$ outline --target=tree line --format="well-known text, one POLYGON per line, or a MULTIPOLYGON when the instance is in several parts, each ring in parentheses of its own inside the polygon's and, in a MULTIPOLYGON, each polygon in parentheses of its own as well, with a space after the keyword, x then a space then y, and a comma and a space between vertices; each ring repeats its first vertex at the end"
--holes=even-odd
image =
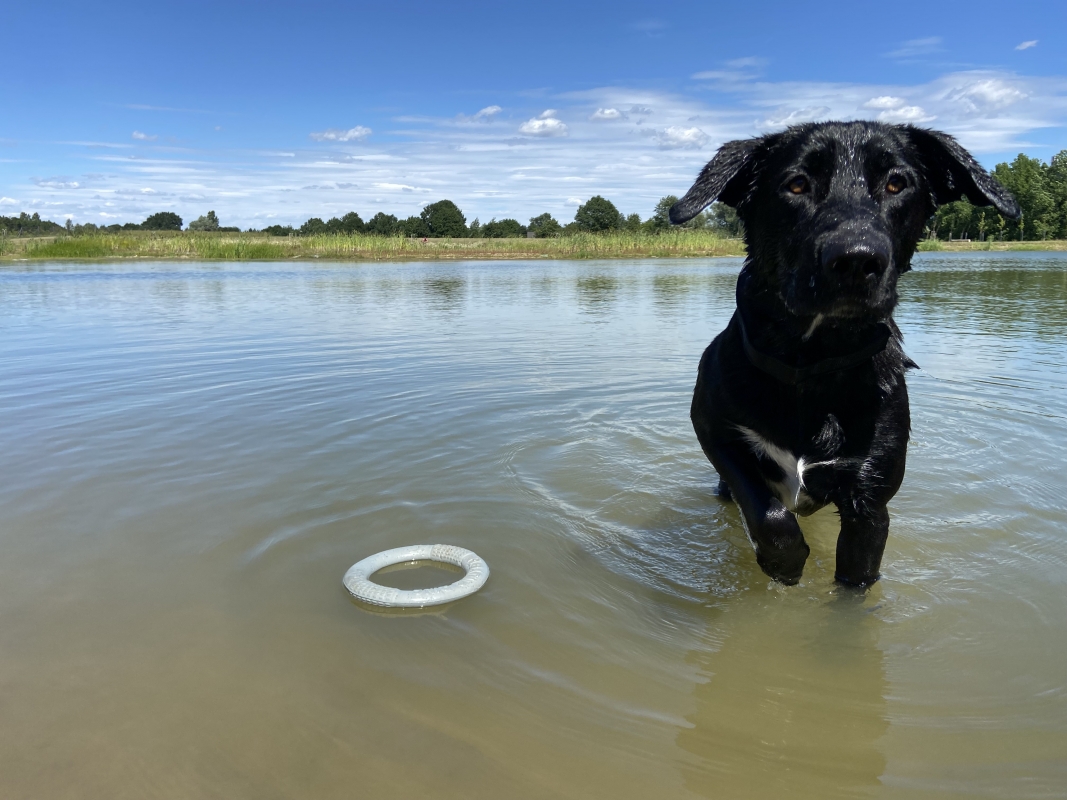
MULTIPOLYGON (((598 194, 579 206, 572 221, 563 225, 547 212, 531 218, 525 225, 512 218, 468 221, 454 201, 442 200, 425 206, 419 214, 403 219, 380 211, 365 221, 355 211, 326 220, 314 216, 298 227, 272 224, 261 231, 276 236, 302 236, 328 234, 355 234, 428 238, 500 238, 565 236, 578 232, 602 232, 617 231, 657 233, 671 229, 667 211, 678 198, 671 196, 662 197, 646 220, 635 214, 623 215, 611 201, 598 194)), ((1014 195, 1023 212, 1018 221, 1006 220, 989 207, 977 207, 965 200, 942 205, 928 223, 927 237, 943 239, 1016 240, 1067 239, 1067 149, 1056 154, 1048 164, 1020 153, 1013 162, 997 164, 992 174, 1014 195)), ((0 217, 0 229, 11 235, 36 236, 40 235, 109 233, 131 230, 182 231, 184 222, 178 214, 166 211, 150 215, 143 222, 98 226, 92 223, 73 224, 69 219, 65 226, 24 213, 17 217, 0 217)), ((730 238, 743 236, 742 226, 734 209, 716 202, 708 210, 684 224, 682 228, 712 230, 730 238)), ((237 227, 224 227, 213 210, 188 224, 189 231, 239 231, 237 227)))
POLYGON ((944 240, 961 239, 1027 241, 1053 239, 1067 239, 1067 150, 1063 150, 1052 157, 1049 163, 1020 154, 1010 163, 999 163, 993 170, 994 177, 1012 193, 1022 210, 1020 220, 1006 220, 990 207, 976 207, 964 199, 940 207, 929 224, 931 237, 944 240))
MULTIPOLYGON (((639 214, 623 215, 610 200, 598 195, 578 206, 573 222, 562 224, 547 212, 531 218, 526 226, 513 218, 495 219, 483 223, 477 217, 468 224, 466 217, 453 201, 443 200, 425 206, 420 214, 403 219, 380 211, 365 222, 356 211, 326 220, 313 217, 298 227, 275 225, 263 228, 262 232, 277 236, 302 236, 328 234, 356 234, 426 238, 515 238, 531 236, 537 238, 564 236, 579 232, 600 233, 614 231, 657 233, 671 228, 667 211, 678 198, 672 195, 661 199, 648 219, 642 220, 639 214)), ((727 236, 741 236, 741 225, 733 208, 716 203, 710 210, 689 221, 682 228, 716 230, 727 236)))

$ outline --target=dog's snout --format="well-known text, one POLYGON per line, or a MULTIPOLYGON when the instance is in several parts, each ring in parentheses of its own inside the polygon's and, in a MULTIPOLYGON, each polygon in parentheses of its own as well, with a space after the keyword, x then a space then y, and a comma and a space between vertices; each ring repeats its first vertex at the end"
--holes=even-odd
POLYGON ((837 242, 829 244, 822 249, 821 260, 823 269, 838 278, 866 279, 880 277, 888 267, 889 259, 888 249, 871 242, 837 242))

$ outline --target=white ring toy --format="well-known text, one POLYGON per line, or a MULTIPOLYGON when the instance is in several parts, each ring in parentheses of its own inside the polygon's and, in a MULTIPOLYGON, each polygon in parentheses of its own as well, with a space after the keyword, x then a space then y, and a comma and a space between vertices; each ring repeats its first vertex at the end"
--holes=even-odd
POLYGON ((363 602, 383 607, 416 608, 442 604, 463 598, 479 590, 489 578, 489 570, 485 561, 471 551, 459 547, 439 545, 417 545, 386 550, 357 562, 344 574, 343 583, 352 596, 363 602), (417 590, 402 590, 379 585, 370 580, 370 576, 385 567, 415 561, 433 561, 451 564, 463 568, 466 573, 463 578, 446 586, 417 590))

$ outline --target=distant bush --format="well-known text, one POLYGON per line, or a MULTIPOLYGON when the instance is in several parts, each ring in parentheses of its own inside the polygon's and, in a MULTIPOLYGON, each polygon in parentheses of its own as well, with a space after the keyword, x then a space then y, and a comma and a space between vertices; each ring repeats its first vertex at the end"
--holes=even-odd
POLYGON ((307 220, 299 229, 298 233, 303 236, 320 234, 324 234, 328 232, 326 224, 322 219, 313 217, 307 220))
POLYGON ((189 231, 200 231, 204 232, 213 231, 218 231, 220 227, 219 221, 214 211, 210 210, 205 216, 202 216, 190 223, 188 227, 189 231))
POLYGON ((537 238, 546 238, 559 235, 562 231, 562 227, 559 222, 552 217, 549 213, 544 213, 530 219, 528 230, 533 232, 537 238))
POLYGON ((182 218, 175 213, 171 212, 159 212, 150 216, 141 224, 141 228, 147 230, 170 230, 181 231, 183 223, 182 218))
POLYGON ((517 238, 526 236, 526 227, 521 225, 519 222, 513 219, 505 219, 497 221, 495 219, 481 226, 479 232, 480 238, 517 238))
POLYGON ((280 225, 273 225, 262 228, 262 232, 274 236, 287 236, 294 235, 296 232, 292 226, 288 225, 284 226, 280 225))
POLYGON ((383 236, 391 236, 397 233, 399 221, 394 215, 379 212, 365 224, 365 233, 383 236))
POLYGON ((404 220, 399 222, 397 228, 398 232, 407 237, 426 238, 430 236, 431 232, 429 226, 423 217, 419 216, 412 216, 404 220))
POLYGON ((42 220, 37 212, 31 216, 23 212, 17 217, 0 217, 0 229, 6 229, 9 235, 28 236, 33 236, 62 233, 65 229, 62 225, 46 220, 42 220))

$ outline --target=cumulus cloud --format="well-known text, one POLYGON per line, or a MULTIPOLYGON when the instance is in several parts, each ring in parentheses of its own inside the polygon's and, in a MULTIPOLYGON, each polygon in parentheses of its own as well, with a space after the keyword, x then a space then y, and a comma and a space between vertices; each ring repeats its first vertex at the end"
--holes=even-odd
POLYGON ((4 196, 5 197, 0 197, 0 205, 16 205, 19 203, 16 199, 4 196))
POLYGON ((647 106, 637 105, 632 105, 629 114, 647 116, 653 114, 653 109, 647 106))
POLYGON ((310 138, 316 141, 334 141, 339 142, 360 141, 366 138, 372 133, 372 129, 358 125, 354 127, 346 130, 330 128, 321 132, 313 132, 309 134, 310 138))
POLYGON ((698 127, 670 126, 656 133, 654 137, 661 149, 701 149, 709 140, 708 135, 698 127))
POLYGON ((1020 51, 1026 50, 1036 46, 1038 44, 1038 40, 1028 40, 1030 41, 1025 41, 1016 46, 1014 49, 1020 51))
POLYGON ((156 135, 149 135, 144 133, 140 131, 134 130, 131 135, 132 138, 136 140, 147 141, 154 141, 159 137, 156 135))
POLYGON ((588 118, 592 121, 610 121, 624 119, 624 114, 615 108, 599 108, 588 118))
POLYGON ((1004 110, 1027 98, 1027 94, 1005 80, 994 78, 986 78, 968 82, 947 92, 945 99, 961 108, 968 114, 987 114, 1004 110))
POLYGON ((545 137, 552 137, 567 136, 569 127, 556 117, 558 112, 554 109, 547 109, 540 115, 523 123, 519 128, 519 132, 528 136, 545 137))
POLYGON ((473 117, 475 119, 490 119, 501 112, 502 108, 497 105, 490 105, 477 112, 473 117))

